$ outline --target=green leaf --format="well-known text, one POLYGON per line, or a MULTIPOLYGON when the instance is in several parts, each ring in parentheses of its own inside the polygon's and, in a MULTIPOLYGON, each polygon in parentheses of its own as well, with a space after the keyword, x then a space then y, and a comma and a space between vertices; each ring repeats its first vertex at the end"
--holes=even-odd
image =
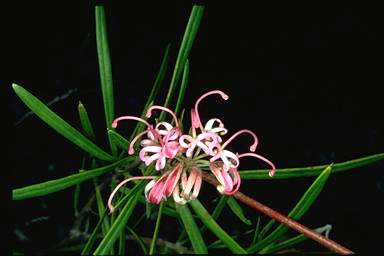
MULTIPOLYGON (((130 232, 134 238, 139 244, 142 250, 144 255, 147 255, 148 253, 146 249, 146 246, 145 246, 143 241, 142 240, 136 233, 135 231, 134 233, 134 230, 127 226, 127 228, 130 232)), ((125 255, 123 254, 118 254, 121 255, 125 255)))
POLYGON ((108 134, 114 143, 121 148, 125 150, 128 150, 129 146, 129 143, 125 138, 115 131, 110 129, 108 129, 108 134))
MULTIPOLYGON (((146 112, 149 106, 152 105, 154 100, 158 94, 159 91, 164 79, 167 69, 169 63, 170 55, 170 49, 171 45, 169 44, 168 44, 164 54, 160 68, 149 96, 141 114, 140 118, 145 118, 146 112)), ((130 138, 130 141, 141 131, 143 130, 145 126, 142 122, 138 122, 130 138)))
MULTIPOLYGON (((319 195, 323 188, 330 174, 332 169, 332 165, 329 165, 319 176, 312 184, 299 201, 293 209, 287 216, 295 220, 299 220, 307 211, 314 202, 319 195)), ((255 245, 249 247, 247 251, 251 253, 254 253, 265 247, 275 241, 285 233, 289 228, 289 227, 281 223, 274 231, 265 238, 259 242, 255 245)))
MULTIPOLYGON (((105 116, 106 123, 106 127, 110 129, 112 128, 112 123, 114 119, 114 104, 113 87, 112 72, 110 54, 109 50, 108 41, 107 27, 104 6, 96 5, 95 8, 96 41, 99 66, 100 78, 103 100, 105 116)), ((110 145, 114 156, 117 153, 115 145, 110 141, 110 145)))
POLYGON ((28 107, 38 116, 45 122, 63 136, 81 148, 85 151, 98 158, 102 160, 109 161, 113 161, 115 157, 113 157, 101 149, 91 141, 70 125, 51 110, 47 106, 34 96, 22 87, 16 84, 11 84, 15 92, 28 107))
MULTIPOLYGON (((182 72, 193 44, 201 21, 204 11, 204 6, 198 5, 194 5, 192 9, 184 35, 182 41, 178 54, 171 81, 164 106, 165 107, 169 107, 170 104, 173 97, 173 95, 176 86, 179 81, 182 72)), ((158 120, 163 120, 165 113, 163 111, 158 120)))
POLYGON ((251 221, 245 217, 243 210, 241 207, 233 197, 229 197, 227 201, 227 203, 231 209, 234 214, 243 222, 248 225, 252 225, 251 221))
POLYGON ((176 210, 181 218, 192 245, 194 252, 198 254, 207 254, 208 252, 207 248, 204 241, 202 237, 199 229, 193 218, 193 217, 189 210, 187 205, 177 205, 176 203, 176 210))
POLYGON ((125 229, 123 229, 120 234, 119 241, 119 251, 118 255, 125 255, 126 253, 126 234, 125 229))
MULTIPOLYGON (((245 180, 260 179, 283 179, 299 177, 310 176, 316 176, 320 174, 328 165, 321 165, 317 166, 298 168, 291 168, 277 169, 275 174, 273 177, 269 177, 268 172, 270 170, 249 170, 239 171, 241 178, 245 180)), ((384 159, 384 153, 380 153, 373 155, 369 156, 348 161, 334 164, 332 168, 332 173, 344 171, 370 164, 377 161, 384 159)))
POLYGON ((103 215, 100 218, 96 226, 91 235, 88 239, 87 242, 84 247, 81 253, 81 255, 86 255, 90 254, 91 251, 94 244, 95 243, 98 231, 102 225, 102 224, 104 220, 107 215, 107 211, 105 211, 103 215))
POLYGON ((138 200, 138 196, 141 191, 137 193, 137 194, 130 198, 121 211, 119 215, 114 222, 108 232, 104 237, 97 248, 94 252, 93 255, 98 255, 109 254, 109 253, 113 246, 115 242, 124 228, 126 227, 126 224, 133 211, 134 210, 138 200))
POLYGON ((181 106, 183 102, 186 90, 188 84, 189 74, 189 60, 187 59, 185 63, 184 68, 181 85, 176 105, 174 112, 176 116, 178 116, 181 106))
POLYGON ((263 228, 260 232, 258 236, 257 242, 258 242, 264 238, 265 236, 275 223, 276 221, 273 219, 269 221, 263 228))
POLYGON ((209 229, 234 253, 240 254, 244 254, 247 253, 236 241, 219 226, 213 218, 199 201, 199 200, 196 199, 189 202, 192 207, 200 219, 207 227, 209 229))
MULTIPOLYGON (((103 216, 102 215, 106 210, 105 205, 104 207, 104 202, 101 195, 99 186, 97 185, 96 181, 94 181, 94 185, 95 191, 96 200, 98 211, 99 216, 103 216)), ((110 226, 109 223, 108 217, 106 217, 103 222, 102 227, 102 234, 105 235, 109 229, 110 226)))
POLYGON ((222 195, 224 196, 221 196, 219 201, 214 210, 212 214, 212 217, 216 220, 217 220, 221 213, 224 208, 224 207, 226 203, 229 198, 229 196, 222 195))
POLYGON ((256 241, 259 241, 259 237, 260 225, 260 217, 258 217, 258 219, 254 233, 253 240, 252 239, 252 244, 256 243, 256 241))
POLYGON ((162 214, 164 207, 164 202, 163 200, 160 204, 158 213, 156 222, 155 229, 152 240, 150 247, 149 255, 153 255, 155 251, 156 242, 158 237, 158 235, 161 219, 162 214))
POLYGON ((91 123, 87 112, 85 107, 84 106, 80 101, 78 105, 78 109, 81 125, 85 133, 86 137, 88 137, 90 140, 95 141, 96 139, 96 137, 91 123))
POLYGON ((92 170, 86 171, 85 170, 80 173, 67 176, 63 178, 52 180, 45 182, 28 186, 22 188, 14 189, 12 192, 12 200, 19 200, 42 196, 56 192, 62 190, 80 183, 98 176, 108 172, 112 170, 118 166, 126 162, 126 161, 134 159, 134 157, 128 157, 114 163, 110 165, 98 168, 92 170))
MULTIPOLYGON (((309 239, 308 237, 303 234, 301 234, 286 240, 280 243, 276 244, 264 249, 258 253, 263 254, 270 254, 276 251, 278 251, 282 249, 290 247, 306 240, 309 239)), ((324 232, 326 233, 326 237, 327 236, 327 232, 329 232, 332 227, 332 226, 328 224, 324 226, 316 229, 314 229, 314 231, 320 234, 324 232)))

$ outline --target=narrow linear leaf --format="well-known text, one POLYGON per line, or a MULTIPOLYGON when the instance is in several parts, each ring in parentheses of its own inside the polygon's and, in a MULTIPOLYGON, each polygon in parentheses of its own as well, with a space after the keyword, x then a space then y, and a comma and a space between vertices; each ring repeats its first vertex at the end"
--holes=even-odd
POLYGON ((96 240, 96 238, 98 231, 102 225, 102 224, 104 220, 107 215, 107 210, 106 210, 99 220, 91 235, 88 239, 87 242, 83 248, 81 255, 89 255, 96 240))
POLYGON ((207 248, 204 241, 202 237, 199 229, 193 218, 193 217, 189 210, 187 205, 176 205, 176 210, 181 218, 192 245, 194 252, 200 254, 207 254, 208 252, 207 248))
POLYGON ((162 215, 164 207, 164 202, 163 200, 160 204, 158 213, 156 222, 155 229, 151 243, 150 248, 149 254, 152 255, 154 254, 159 231, 161 220, 162 215))
MULTIPOLYGON (((106 127, 110 129, 112 128, 112 124, 114 117, 114 101, 113 88, 112 71, 108 40, 107 27, 104 6, 96 5, 95 8, 96 41, 99 66, 100 78, 103 100, 105 116, 106 123, 106 127)), ((110 141, 110 144, 113 155, 117 153, 115 145, 110 141)))
POLYGON ((233 197, 229 197, 227 201, 227 203, 230 208, 235 215, 243 222, 248 225, 252 225, 251 221, 245 217, 243 210, 241 207, 233 197))
POLYGON ((120 234, 119 241, 119 253, 117 254, 121 255, 125 255, 126 253, 126 234, 125 229, 123 229, 120 234))
POLYGON ((222 196, 221 196, 219 201, 214 210, 212 214, 212 216, 216 221, 222 212, 222 210, 223 210, 226 203, 229 198, 229 196, 224 195, 222 196))
POLYGON ((271 219, 263 228, 260 232, 258 237, 257 242, 261 241, 272 227, 276 222, 274 219, 271 219))
MULTIPOLYGON (((308 239, 310 239, 308 237, 303 234, 301 234, 286 240, 282 242, 271 246, 259 252, 261 254, 269 254, 285 248, 291 247, 308 239)), ((327 232, 329 232, 332 227, 332 226, 328 224, 324 226, 314 229, 314 231, 320 234, 325 232, 327 237, 327 232)))
POLYGON ((259 240, 260 224, 260 217, 258 217, 258 219, 254 233, 253 240, 252 239, 252 244, 257 243, 255 242, 259 240))
MULTIPOLYGON (((139 244, 142 250, 144 255, 148 255, 148 253, 145 245, 141 238, 135 233, 137 232, 134 232, 134 230, 127 226, 128 231, 129 230, 133 237, 139 244)), ((121 253, 120 255, 122 255, 121 253)))
POLYGON ((204 207, 197 199, 193 200, 189 203, 192 207, 200 219, 207 227, 209 229, 234 253, 243 254, 247 253, 235 240, 220 227, 204 207))
POLYGON ((108 134, 114 143, 121 148, 125 150, 128 150, 129 146, 129 143, 125 138, 115 131, 111 129, 108 129, 108 134))
MULTIPOLYGON (((159 91, 164 80, 165 75, 169 64, 170 54, 170 49, 171 45, 169 44, 168 44, 166 49, 161 63, 160 68, 152 88, 149 96, 141 114, 140 118, 145 118, 145 115, 147 110, 150 105, 152 105, 154 100, 158 94, 159 91)), ((130 141, 141 131, 143 130, 145 126, 142 122, 138 122, 130 138, 130 141)))
POLYGON ((183 74, 180 88, 176 105, 174 112, 176 116, 178 116, 181 106, 183 102, 186 90, 188 84, 189 74, 189 60, 187 59, 184 66, 183 74))
POLYGON ((101 149, 65 121, 51 110, 47 106, 34 96, 22 87, 16 84, 11 84, 15 92, 28 107, 38 116, 45 122, 63 136, 78 146, 85 151, 98 158, 102 160, 109 161, 113 161, 114 157, 110 155, 101 149))
POLYGON ((119 237, 121 232, 125 227, 127 222, 133 211, 134 210, 138 200, 138 196, 140 192, 138 192, 138 193, 128 200, 124 207, 121 211, 119 215, 114 222, 108 232, 104 237, 97 248, 94 252, 94 255, 98 255, 109 254, 109 253, 113 246, 115 242, 119 237))
POLYGON ((80 173, 67 176, 66 177, 53 180, 16 189, 13 189, 12 194, 12 200, 19 200, 41 196, 49 194, 62 190, 80 183, 106 173, 110 171, 129 160, 133 160, 135 157, 128 157, 114 163, 110 165, 94 169, 93 170, 83 171, 80 173))
MULTIPOLYGON (((268 170, 249 170, 239 171, 241 178, 245 180, 260 179, 285 179, 290 178, 301 177, 316 176, 320 174, 328 165, 321 165, 317 166, 298 168, 291 168, 277 169, 275 175, 271 178, 268 174, 268 170)), ((332 173, 344 171, 370 164, 374 162, 379 161, 384 159, 384 153, 377 154, 344 162, 334 164, 332 168, 332 173)))
MULTIPOLYGON (((306 212, 315 201, 319 195, 323 188, 330 174, 332 169, 332 165, 329 165, 319 176, 312 184, 309 188, 304 194, 296 205, 287 216, 295 220, 299 220, 306 212)), ((254 253, 270 244, 283 235, 289 228, 289 227, 281 223, 274 231, 262 240, 255 245, 251 246, 247 251, 251 253, 254 253)))
MULTIPOLYGON (((100 188, 97 184, 96 180, 94 180, 94 184, 96 200, 99 216, 102 216, 106 209, 104 205, 104 201, 103 200, 100 192, 100 188)), ((110 226, 109 223, 108 217, 106 217, 103 222, 102 227, 102 231, 103 235, 105 235, 109 229, 110 226)))
MULTIPOLYGON (((179 81, 180 77, 193 44, 201 21, 204 11, 204 6, 198 5, 194 5, 191 12, 182 41, 178 54, 171 81, 164 106, 169 107, 177 84, 179 81)), ((163 120, 165 112, 160 115, 159 120, 163 120)))
POLYGON ((209 247, 207 248, 211 249, 226 248, 228 247, 224 244, 223 243, 221 240, 217 240, 215 241, 207 246, 209 247))
MULTIPOLYGON (((222 195, 220 198, 220 199, 211 215, 214 220, 217 220, 222 212, 227 201, 229 197, 230 196, 222 195)), ((204 224, 201 229, 201 233, 204 233, 206 230, 207 228, 204 224)))
POLYGON ((95 141, 96 139, 95 133, 90 120, 88 114, 84 105, 83 105, 80 101, 78 105, 78 109, 81 125, 85 133, 86 137, 88 137, 90 140, 95 141))

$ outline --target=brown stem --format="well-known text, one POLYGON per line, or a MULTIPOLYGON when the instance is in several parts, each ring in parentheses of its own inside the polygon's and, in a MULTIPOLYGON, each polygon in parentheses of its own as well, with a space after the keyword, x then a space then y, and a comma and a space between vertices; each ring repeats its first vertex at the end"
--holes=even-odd
MULTIPOLYGON (((270 208, 247 196, 240 192, 235 192, 232 196, 253 208, 282 223, 312 239, 316 241, 334 251, 338 253, 345 254, 354 254, 354 252, 346 248, 332 240, 325 237, 306 227, 292 219, 270 208)), ((211 176, 207 173, 203 172, 203 179, 209 183, 215 186, 219 185, 219 182, 215 178, 211 176)))

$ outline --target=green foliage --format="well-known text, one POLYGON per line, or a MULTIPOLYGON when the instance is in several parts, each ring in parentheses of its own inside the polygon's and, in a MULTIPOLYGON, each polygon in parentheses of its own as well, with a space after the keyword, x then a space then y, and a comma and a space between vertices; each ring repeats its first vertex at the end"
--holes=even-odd
MULTIPOLYGON (((307 211, 314 202, 319 195, 323 188, 330 174, 332 169, 332 164, 325 169, 313 183, 305 193, 296 205, 287 216, 298 221, 307 211)), ((272 233, 262 240, 255 244, 249 247, 247 251, 250 253, 254 253, 270 244, 275 241, 285 233, 289 229, 285 224, 280 224, 272 233)), ((266 224, 270 226, 272 225, 266 224)))
POLYGON ((193 217, 188 208, 188 205, 179 205, 181 206, 176 206, 176 209, 180 216, 184 225, 186 231, 188 235, 195 253, 202 254, 206 254, 208 251, 199 229, 193 218, 193 217))
POLYGON ((109 161, 115 160, 112 156, 107 153, 97 146, 65 121, 51 110, 43 103, 38 99, 22 87, 16 84, 11 84, 15 92, 26 105, 38 116, 45 122, 63 136, 81 148, 85 151, 98 158, 102 160, 109 161))
MULTIPOLYGON (((319 165, 321 166, 316 166, 296 168, 292 168, 276 169, 276 173, 273 177, 269 177, 268 172, 270 170, 249 170, 239 171, 241 178, 245 180, 260 179, 283 179, 301 177, 318 176, 328 165, 319 165)), ((371 163, 384 159, 384 153, 380 153, 378 154, 372 155, 348 161, 334 164, 332 168, 332 173, 340 172, 349 170, 370 164, 371 163)))
POLYGON ((232 253, 241 254, 243 254, 247 252, 228 234, 220 227, 214 219, 199 201, 200 200, 191 200, 190 204, 200 219, 209 230, 214 234, 230 249, 232 253))
POLYGON ((125 162, 134 158, 135 157, 127 157, 112 164, 107 166, 102 167, 87 171, 82 171, 81 173, 70 175, 66 177, 37 184, 24 187, 22 188, 12 190, 12 200, 19 200, 42 196, 50 194, 67 188, 96 177, 113 170, 118 166, 125 162))
MULTIPOLYGON (((112 124, 114 117, 114 101, 113 88, 112 71, 110 55, 109 50, 107 30, 107 26, 104 7, 105 6, 97 5, 95 7, 95 14, 96 36, 97 51, 99 63, 99 69, 104 108, 106 125, 107 129, 111 129, 112 124)), ((117 154, 116 147, 109 138, 111 148, 113 155, 117 154)))

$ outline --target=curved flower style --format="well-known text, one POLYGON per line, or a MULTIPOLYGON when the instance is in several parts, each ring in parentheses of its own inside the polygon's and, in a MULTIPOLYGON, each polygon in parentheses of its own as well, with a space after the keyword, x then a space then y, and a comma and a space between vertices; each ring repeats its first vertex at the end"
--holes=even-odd
POLYGON ((200 102, 208 96, 218 94, 225 100, 229 99, 228 95, 219 90, 213 90, 202 95, 196 102, 194 107, 191 111, 191 134, 183 134, 179 126, 179 121, 173 111, 165 107, 156 105, 149 107, 145 115, 149 118, 154 110, 164 111, 170 114, 174 120, 175 126, 165 121, 159 122, 152 126, 149 122, 139 117, 127 116, 116 118, 111 127, 116 128, 119 121, 124 120, 135 120, 144 123, 147 128, 136 136, 130 143, 128 153, 135 154, 134 145, 141 138, 139 157, 147 166, 155 162, 155 168, 158 172, 162 172, 160 176, 142 176, 125 179, 112 191, 108 201, 108 207, 113 213, 112 199, 119 189, 130 181, 140 179, 147 179, 151 180, 146 186, 144 192, 146 199, 149 203, 157 204, 171 196, 177 204, 183 204, 198 197, 202 184, 202 170, 209 169, 219 182, 217 189, 222 194, 231 195, 240 189, 241 179, 238 170, 240 163, 240 158, 247 157, 255 157, 269 164, 272 168, 269 173, 272 178, 276 169, 273 163, 264 157, 255 153, 258 142, 256 134, 249 130, 244 129, 237 132, 224 142, 221 138, 229 132, 219 118, 212 118, 203 126, 199 115, 198 108, 200 102), (233 140, 243 133, 247 133, 252 136, 253 140, 248 152, 236 154, 226 149, 233 140))

